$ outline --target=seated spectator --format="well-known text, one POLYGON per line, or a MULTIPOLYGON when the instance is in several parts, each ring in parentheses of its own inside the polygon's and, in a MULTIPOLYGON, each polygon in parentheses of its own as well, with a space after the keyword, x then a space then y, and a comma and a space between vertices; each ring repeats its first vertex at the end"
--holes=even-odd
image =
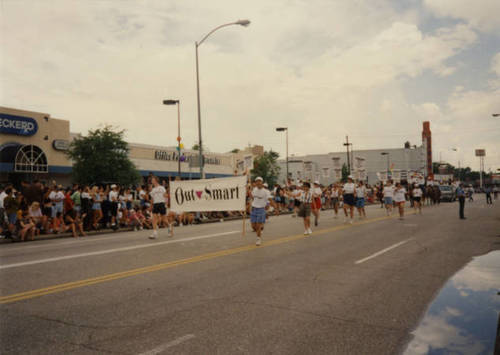
POLYGON ((47 217, 43 215, 40 207, 40 203, 38 202, 33 202, 30 207, 28 213, 28 215, 32 220, 35 224, 36 228, 36 232, 37 236, 40 232, 44 231, 46 223, 47 217))
POLYGON ((69 227, 65 225, 64 219, 62 214, 61 212, 57 212, 55 217, 52 222, 52 232, 56 234, 63 233, 69 230, 69 227))
POLYGON ((27 235, 28 235, 32 236, 30 240, 34 240, 35 232, 36 227, 35 224, 28 215, 28 211, 23 211, 21 217, 18 221, 18 235, 21 240, 21 241, 25 241, 27 235))
POLYGON ((65 218, 65 222, 67 230, 71 230, 73 237, 78 238, 77 231, 79 232, 81 236, 86 236, 86 235, 83 229, 83 223, 78 213, 73 208, 66 213, 65 218))
POLYGON ((133 227, 134 231, 141 230, 143 230, 143 222, 144 218, 141 213, 142 220, 140 217, 138 211, 138 206, 134 208, 129 210, 128 217, 128 226, 133 227))

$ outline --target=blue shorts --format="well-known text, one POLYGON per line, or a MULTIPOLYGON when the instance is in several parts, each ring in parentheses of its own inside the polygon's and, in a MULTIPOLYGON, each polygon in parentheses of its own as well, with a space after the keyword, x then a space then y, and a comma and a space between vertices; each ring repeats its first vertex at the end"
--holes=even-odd
POLYGON ((359 208, 363 208, 365 205, 365 200, 362 196, 361 198, 356 198, 356 207, 359 208))
POLYGON ((16 224, 17 220, 17 213, 11 213, 9 214, 8 215, 8 220, 10 224, 16 224))
POLYGON ((393 204, 393 200, 392 197, 384 197, 384 204, 388 205, 392 205, 393 204))
POLYGON ((266 212, 265 208, 258 208, 252 207, 251 215, 250 217, 251 223, 265 223, 266 217, 266 212))

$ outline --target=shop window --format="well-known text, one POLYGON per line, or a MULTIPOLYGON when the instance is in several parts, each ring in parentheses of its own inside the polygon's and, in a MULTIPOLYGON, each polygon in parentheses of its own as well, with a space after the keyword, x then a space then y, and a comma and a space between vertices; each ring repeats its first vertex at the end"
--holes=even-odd
POLYGON ((34 145, 25 145, 19 149, 16 155, 15 162, 15 171, 18 172, 44 173, 48 173, 48 167, 47 158, 44 152, 38 147, 34 145))

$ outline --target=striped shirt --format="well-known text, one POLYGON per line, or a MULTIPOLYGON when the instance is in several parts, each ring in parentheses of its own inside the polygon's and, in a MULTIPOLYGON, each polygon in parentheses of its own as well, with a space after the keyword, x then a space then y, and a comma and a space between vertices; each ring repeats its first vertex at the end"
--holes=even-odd
POLYGON ((300 196, 299 199, 302 203, 311 203, 312 201, 312 195, 311 191, 302 191, 300 196))

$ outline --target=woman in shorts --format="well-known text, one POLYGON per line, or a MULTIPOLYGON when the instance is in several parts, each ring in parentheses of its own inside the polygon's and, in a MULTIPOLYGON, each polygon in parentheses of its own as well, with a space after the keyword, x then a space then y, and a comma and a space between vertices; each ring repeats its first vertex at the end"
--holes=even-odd
POLYGON ((96 231, 98 228, 99 223, 103 216, 102 209, 101 210, 102 196, 102 188, 97 187, 99 186, 94 186, 92 189, 91 194, 90 194, 93 201, 92 209, 93 215, 93 227, 96 231))
POLYGON ((423 195, 422 190, 418 185, 414 185, 412 191, 414 204, 413 206, 416 212, 418 208, 419 215, 420 214, 422 214, 422 207, 421 205, 422 193, 423 195))
POLYGON ((355 185, 353 182, 353 178, 352 176, 348 176, 348 182, 344 184, 343 189, 343 207, 345 216, 344 221, 345 222, 347 221, 348 215, 348 208, 350 211, 349 215, 350 217, 350 222, 352 225, 353 221, 355 201, 355 185))
POLYGON ((332 187, 331 194, 331 200, 332 206, 334 210, 334 217, 335 219, 338 218, 339 200, 339 199, 342 194, 342 190, 340 186, 336 184, 332 187))
POLYGON ((358 211, 360 219, 365 218, 366 218, 365 205, 366 188, 365 187, 362 181, 359 181, 358 185, 355 190, 356 194, 356 207, 358 211))
POLYGON ((394 190, 394 186, 393 186, 391 181, 389 179, 383 189, 384 203, 386 208, 386 212, 387 216, 392 215, 393 204, 394 190))
POLYGON ((298 216, 303 218, 304 227, 305 231, 304 230, 304 235, 308 236, 308 235, 312 234, 310 218, 311 214, 313 199, 313 194, 310 187, 311 187, 309 182, 304 182, 301 190, 297 190, 293 192, 290 192, 290 196, 293 196, 296 200, 300 201, 300 206, 298 212, 298 216))
POLYGON ((398 182, 394 191, 394 200, 397 206, 398 206, 399 214, 399 219, 402 220, 404 219, 404 207, 406 200, 406 189, 398 182))

